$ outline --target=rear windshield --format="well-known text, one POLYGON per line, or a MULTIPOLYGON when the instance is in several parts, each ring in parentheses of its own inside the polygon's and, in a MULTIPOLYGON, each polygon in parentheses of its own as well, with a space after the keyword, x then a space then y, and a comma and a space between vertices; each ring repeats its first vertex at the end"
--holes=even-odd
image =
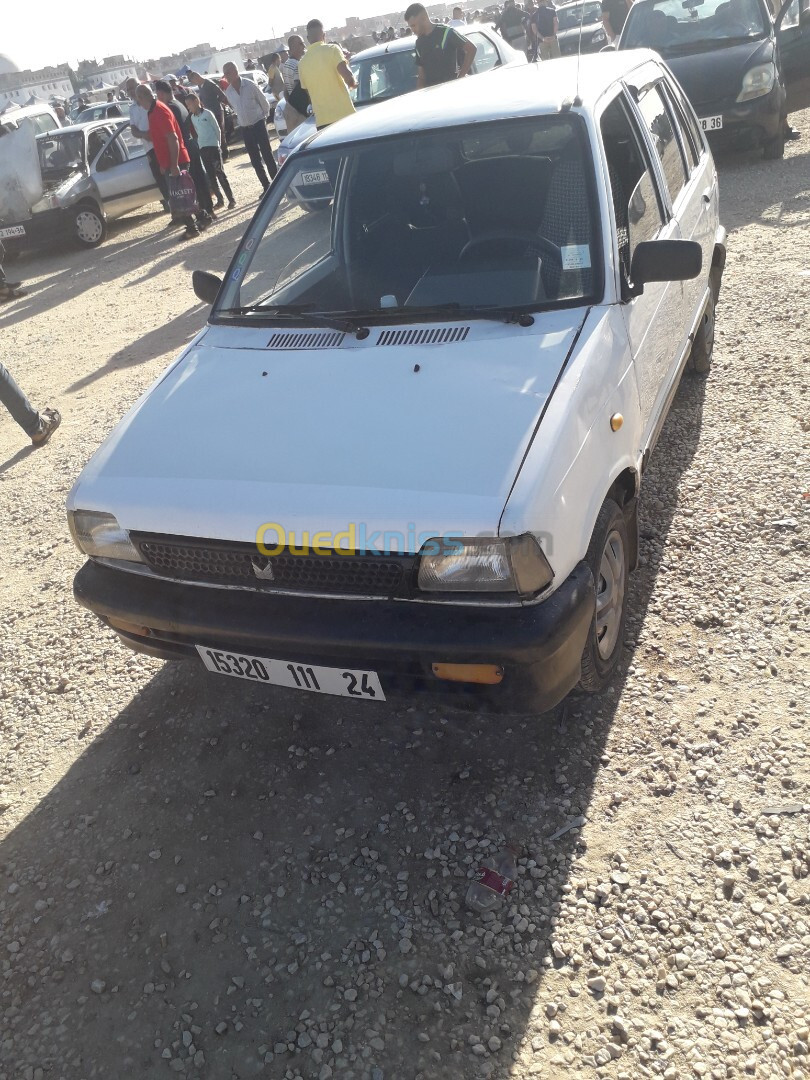
POLYGON ((417 74, 415 52, 411 50, 393 52, 353 62, 351 68, 358 85, 353 94, 356 104, 363 104, 401 95, 417 89, 417 74))
POLYGON ((664 55, 668 55, 733 44, 766 36, 770 31, 770 24, 761 0, 637 0, 628 14, 622 38, 622 48, 650 47, 664 55))
POLYGON ((277 311, 382 317, 397 309, 402 315, 470 309, 475 311, 537 309, 588 302, 600 289, 598 223, 590 146, 582 119, 571 114, 508 120, 412 133, 318 151, 316 145, 292 158, 272 187, 272 196, 256 216, 238 252, 215 315, 261 318, 277 311))

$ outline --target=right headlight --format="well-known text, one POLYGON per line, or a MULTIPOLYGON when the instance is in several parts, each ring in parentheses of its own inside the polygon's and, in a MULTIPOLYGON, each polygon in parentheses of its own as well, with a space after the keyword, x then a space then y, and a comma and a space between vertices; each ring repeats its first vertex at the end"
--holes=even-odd
POLYGON ((532 534, 528 533, 518 537, 486 537, 460 538, 438 537, 427 541, 420 553, 418 585, 421 590, 431 592, 481 593, 513 593, 523 597, 535 595, 550 584, 553 578, 553 572, 538 542, 532 534))
POLYGON ((111 513, 78 509, 74 511, 68 511, 68 521, 72 537, 79 550, 89 556, 100 557, 137 562, 143 562, 142 556, 132 543, 127 530, 123 529, 111 513))
POLYGON ((744 75, 741 90, 736 100, 738 103, 758 98, 767 94, 772 90, 776 79, 776 69, 772 62, 751 67, 744 75))

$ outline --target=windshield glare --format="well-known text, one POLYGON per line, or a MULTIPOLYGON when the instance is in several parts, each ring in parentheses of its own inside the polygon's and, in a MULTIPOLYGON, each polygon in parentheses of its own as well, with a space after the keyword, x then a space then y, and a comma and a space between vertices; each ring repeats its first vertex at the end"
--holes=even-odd
POLYGON ((650 47, 664 54, 686 50, 695 45, 737 41, 766 36, 769 32, 769 25, 761 0, 637 0, 628 16, 622 40, 622 48, 650 47))
POLYGON ((352 95, 356 104, 363 104, 382 98, 397 96, 417 89, 417 78, 415 54, 413 50, 393 52, 354 62, 350 67, 358 84, 352 95))
POLYGON ((318 151, 315 147, 299 154, 273 186, 273 194, 257 215, 240 246, 214 314, 249 315, 244 309, 258 306, 257 318, 299 310, 349 316, 353 313, 384 317, 386 311, 433 308, 540 308, 590 300, 598 286, 598 225, 586 128, 579 117, 554 115, 409 134, 318 151))
POLYGON ((81 132, 73 132, 61 135, 50 135, 46 138, 37 140, 37 146, 42 172, 51 174, 65 171, 84 164, 84 138, 81 132))
POLYGON ((559 30, 567 30, 576 28, 581 24, 590 25, 597 22, 601 22, 602 12, 600 3, 589 4, 558 8, 557 13, 559 30), (584 15, 582 10, 584 5, 584 15))

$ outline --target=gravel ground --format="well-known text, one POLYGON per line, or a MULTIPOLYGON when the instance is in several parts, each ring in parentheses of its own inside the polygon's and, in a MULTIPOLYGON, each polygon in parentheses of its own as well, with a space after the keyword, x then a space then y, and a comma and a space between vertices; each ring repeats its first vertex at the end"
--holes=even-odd
POLYGON ((810 774, 808 768, 808 373, 810 354, 810 112, 796 117, 804 137, 779 164, 742 157, 720 162, 722 215, 730 235, 714 368, 708 380, 685 379, 648 474, 642 512, 642 568, 634 575, 624 668, 602 698, 573 696, 550 717, 508 721, 425 708, 354 703, 266 690, 130 654, 71 600, 71 579, 81 562, 67 535, 63 506, 69 486, 99 442, 206 317, 189 288, 190 268, 222 270, 253 206, 258 186, 243 155, 231 167, 241 205, 198 242, 179 246, 156 214, 121 222, 95 253, 62 249, 19 264, 31 294, 0 311, 5 360, 36 402, 62 408, 64 424, 47 450, 31 451, 5 413, 0 418, 2 668, 0 672, 0 1080, 183 1076, 399 1080, 494 1077, 810 1077, 810 774), (505 908, 481 917, 462 906, 468 877, 479 858, 508 839, 523 845, 518 884, 505 908))

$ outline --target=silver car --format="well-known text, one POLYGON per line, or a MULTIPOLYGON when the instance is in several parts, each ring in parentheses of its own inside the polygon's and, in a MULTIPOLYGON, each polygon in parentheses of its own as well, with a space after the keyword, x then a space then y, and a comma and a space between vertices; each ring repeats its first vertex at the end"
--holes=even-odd
POLYGON ((14 222, 0 222, 0 237, 12 250, 43 242, 51 242, 56 235, 71 237, 84 247, 95 247, 105 239, 108 222, 161 199, 147 156, 145 144, 130 133, 128 121, 108 120, 67 127, 38 136, 36 142, 45 195, 32 208, 30 218, 14 222))

